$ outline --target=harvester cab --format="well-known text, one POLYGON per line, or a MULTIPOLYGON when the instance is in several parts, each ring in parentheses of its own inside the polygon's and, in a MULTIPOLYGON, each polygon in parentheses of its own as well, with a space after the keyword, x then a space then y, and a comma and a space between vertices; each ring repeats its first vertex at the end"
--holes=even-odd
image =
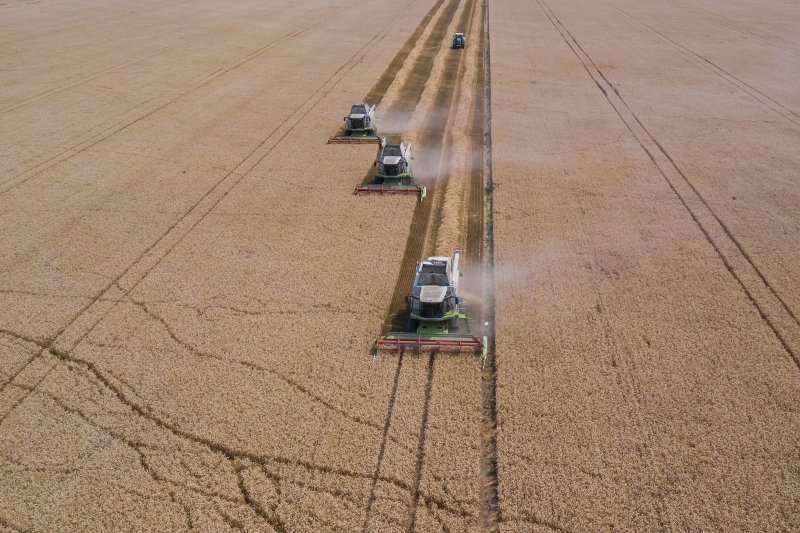
POLYGON ((406 332, 392 332, 375 340, 375 349, 388 348, 415 347, 469 349, 479 350, 485 362, 487 346, 486 337, 480 339, 469 333, 469 319, 458 296, 459 279, 461 275, 459 268, 459 261, 461 252, 458 248, 452 257, 431 257, 417 265, 412 292, 407 298, 409 305, 409 318, 406 332))
POLYGON ((456 33, 453 38, 452 49, 461 49, 465 48, 466 43, 466 39, 463 33, 456 33))
POLYGON ((421 201, 426 195, 427 190, 425 186, 417 185, 411 172, 411 146, 404 144, 386 144, 385 139, 381 139, 381 152, 374 164, 376 169, 373 183, 363 185, 356 187, 355 192, 378 193, 399 193, 418 194, 421 201))
POLYGON ((328 143, 351 143, 374 144, 380 143, 381 139, 377 135, 375 120, 375 114, 376 106, 371 107, 366 103, 360 104, 353 104, 349 114, 344 117, 344 130, 340 135, 330 138, 328 143))
POLYGON ((418 265, 412 293, 408 298, 410 306, 410 320, 409 329, 418 333, 431 334, 445 334, 458 331, 459 306, 456 292, 458 280, 453 277, 453 260, 445 257, 432 257, 418 265))
POLYGON ((406 145, 402 144, 384 144, 378 159, 375 163, 377 169, 377 173, 375 177, 375 183, 380 184, 390 182, 401 182, 404 180, 412 178, 410 171, 410 145, 406 145))

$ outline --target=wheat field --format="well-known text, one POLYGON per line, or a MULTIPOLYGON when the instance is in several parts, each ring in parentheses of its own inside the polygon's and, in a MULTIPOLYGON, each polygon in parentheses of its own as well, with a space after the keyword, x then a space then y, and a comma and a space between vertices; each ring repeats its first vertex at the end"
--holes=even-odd
POLYGON ((798 135, 800 131, 800 10, 791 2, 668 2, 560 0, 404 0, 394 3, 311 0, 303 2, 5 1, 0 10, 0 531, 406 531, 791 531, 800 529, 800 205, 798 135), (462 294, 474 334, 490 339, 486 368, 476 354, 410 350, 370 353, 372 341, 401 315, 416 260, 464 252, 462 294), (353 195, 372 167, 376 145, 327 145, 351 103, 378 104, 378 130, 391 141, 412 143, 414 174, 429 196, 353 195), (467 33, 465 50, 449 49, 454 32, 467 33))

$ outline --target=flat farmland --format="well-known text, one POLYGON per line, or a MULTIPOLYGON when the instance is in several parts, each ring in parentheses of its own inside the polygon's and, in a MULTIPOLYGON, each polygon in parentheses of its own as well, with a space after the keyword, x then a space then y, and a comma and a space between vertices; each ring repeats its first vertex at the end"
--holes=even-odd
POLYGON ((798 183, 800 124, 800 10, 790 2, 610 2, 445 0, 262 2, 69 0, 62 2, 4 2, 0 12, 0 531, 403 531, 794 530, 800 528, 800 189, 798 183), (475 335, 489 335, 488 365, 471 353, 407 350, 369 354, 376 335, 405 325, 405 307, 417 260, 450 253, 463 249, 463 293, 475 335), (428 197, 353 195, 372 169, 376 145, 326 145, 353 102, 378 104, 378 130, 390 140, 413 143, 413 169, 428 197), (467 33, 466 50, 449 49, 454 32, 467 33))
POLYGON ((484 11, 478 2, 412 1, 388 7, 321 2, 302 5, 149 3, 95 6, 90 1, 64 4, 47 13, 31 5, 9 5, 4 45, 9 67, 2 84, 3 170, 2 193, 2 299, 3 381, 0 438, 3 466, 0 524, 13 530, 203 530, 294 531, 476 528, 479 518, 481 391, 478 359, 382 356, 373 362, 368 349, 387 317, 414 219, 428 236, 431 220, 418 214, 416 197, 357 197, 351 193, 371 166, 375 147, 325 145, 351 103, 366 98, 382 106, 389 132, 415 143, 423 138, 439 148, 422 152, 423 178, 433 194, 438 168, 450 165, 444 149, 446 124, 469 125, 475 103, 453 97, 455 82, 463 78, 480 90, 475 73, 482 68, 482 46, 467 54, 452 54, 446 44, 460 22, 480 31, 484 11))
POLYGON ((662 531, 785 531, 800 528, 800 368, 800 309, 797 302, 798 262, 800 135, 800 57, 792 22, 800 15, 793 3, 717 2, 574 2, 543 0, 490 5, 496 306, 497 418, 500 525, 502 531, 662 531))

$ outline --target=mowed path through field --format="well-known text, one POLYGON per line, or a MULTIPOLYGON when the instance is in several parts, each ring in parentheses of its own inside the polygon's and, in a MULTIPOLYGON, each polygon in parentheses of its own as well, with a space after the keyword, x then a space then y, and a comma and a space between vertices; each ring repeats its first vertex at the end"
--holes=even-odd
POLYGON ((796 50, 799 13, 794 3, 675 2, 522 0, 491 4, 492 137, 497 299, 497 387, 500 523, 502 531, 693 530, 797 530, 800 526, 800 305, 797 291, 800 286, 800 189, 798 185, 800 126, 800 57, 796 50))

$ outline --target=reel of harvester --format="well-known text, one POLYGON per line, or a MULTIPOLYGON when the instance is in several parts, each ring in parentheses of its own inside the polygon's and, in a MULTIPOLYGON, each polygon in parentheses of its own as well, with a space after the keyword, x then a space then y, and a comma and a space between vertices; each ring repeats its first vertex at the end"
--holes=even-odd
POLYGON ((373 355, 380 349, 423 348, 436 348, 458 350, 469 349, 481 352, 482 364, 485 365, 488 346, 486 335, 480 339, 469 333, 469 320, 458 297, 458 282, 460 275, 458 267, 461 252, 457 249, 453 257, 431 257, 418 264, 411 295, 407 298, 409 305, 409 320, 407 330, 400 332, 391 332, 376 339, 373 345, 373 355))
POLYGON ((411 145, 401 144, 386 144, 385 139, 381 139, 381 150, 378 158, 375 162, 376 171, 373 183, 365 184, 356 187, 354 193, 403 194, 418 194, 421 202, 425 197, 427 192, 426 187, 416 184, 410 168, 411 154, 411 145))
POLYGON ((355 104, 351 106, 350 114, 344 118, 345 125, 344 130, 341 134, 330 138, 327 144, 379 144, 382 140, 377 134, 375 122, 375 114, 376 106, 371 107, 365 103, 363 104, 355 104))

